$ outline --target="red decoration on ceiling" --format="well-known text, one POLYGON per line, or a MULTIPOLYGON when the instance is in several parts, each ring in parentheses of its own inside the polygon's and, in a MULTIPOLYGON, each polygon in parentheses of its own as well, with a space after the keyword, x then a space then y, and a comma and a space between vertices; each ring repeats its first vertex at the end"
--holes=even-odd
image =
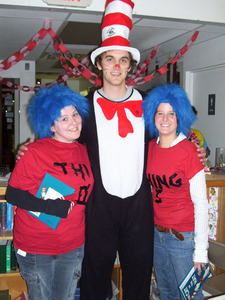
MULTIPOLYGON (((58 83, 62 83, 66 84, 67 79, 71 77, 77 77, 82 76, 92 83, 97 86, 102 86, 102 81, 95 73, 91 72, 88 67, 90 62, 88 56, 84 58, 80 63, 71 52, 69 52, 65 45, 52 29, 52 22, 49 20, 45 20, 44 25, 31 39, 26 45, 13 55, 11 56, 0 64, 0 72, 9 69, 15 65, 20 61, 28 54, 49 34, 52 38, 51 42, 55 51, 56 57, 57 55, 62 66, 66 72, 66 74, 60 74, 57 80, 44 86, 58 83)), ((196 40, 199 33, 197 30, 183 48, 177 52, 175 56, 171 60, 166 62, 159 68, 150 74, 143 76, 152 60, 159 51, 159 46, 155 46, 142 65, 138 66, 136 72, 126 81, 127 85, 131 86, 140 85, 153 79, 157 73, 160 76, 164 74, 168 71, 167 64, 173 64, 184 57, 183 56, 190 48, 196 40)), ((0 76, 0 83, 5 85, 12 89, 26 92, 35 91, 40 88, 45 87, 40 85, 34 87, 22 86, 14 84, 0 76)))

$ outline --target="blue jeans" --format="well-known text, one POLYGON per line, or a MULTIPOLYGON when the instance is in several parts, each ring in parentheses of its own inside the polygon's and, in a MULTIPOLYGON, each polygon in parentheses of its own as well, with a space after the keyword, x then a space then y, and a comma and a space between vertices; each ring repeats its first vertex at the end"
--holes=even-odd
POLYGON ((24 257, 17 253, 18 249, 14 249, 16 250, 17 263, 18 262, 20 268, 20 272, 23 278, 26 282, 28 289, 30 300, 74 300, 75 290, 76 290, 78 278, 81 274, 81 266, 83 258, 84 252, 84 245, 79 248, 69 252, 63 254, 57 255, 43 255, 28 253, 24 257))
MULTIPOLYGON (((160 300, 180 300, 181 298, 178 287, 193 266, 194 235, 194 232, 181 232, 184 237, 184 241, 181 241, 171 233, 159 232, 155 227, 154 244, 154 265, 156 276, 157 283, 160 293, 160 300)), ((201 289, 195 297, 195 300, 204 300, 204 297, 201 289)))

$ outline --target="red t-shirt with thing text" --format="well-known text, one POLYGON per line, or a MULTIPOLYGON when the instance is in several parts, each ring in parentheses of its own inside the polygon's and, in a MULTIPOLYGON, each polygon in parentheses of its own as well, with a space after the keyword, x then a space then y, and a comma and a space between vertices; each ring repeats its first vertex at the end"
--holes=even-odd
MULTIPOLYGON (((85 197, 86 202, 93 187, 93 177, 90 164, 85 146, 78 143, 77 141, 73 143, 63 143, 50 138, 44 138, 28 145, 29 150, 20 159, 17 163, 11 176, 9 183, 12 187, 27 191, 35 196, 46 173, 48 173, 75 189, 75 193, 71 196, 72 200, 82 200, 81 197, 85 197), (86 194, 82 193, 85 187, 86 194)), ((29 253, 33 253, 47 255, 58 255, 76 249, 84 244, 85 240, 85 205, 81 204, 76 204, 66 219, 62 218, 59 223, 58 227, 54 230, 30 214, 25 210, 17 207, 14 226, 14 243, 15 247, 29 253)))
POLYGON ((169 148, 161 148, 157 143, 155 138, 149 142, 147 169, 147 177, 149 182, 152 187, 152 191, 154 208, 154 223, 161 225, 167 228, 174 229, 181 232, 194 231, 194 206, 190 194, 190 187, 189 180, 201 170, 204 168, 200 160, 195 145, 187 140, 183 140, 174 146, 169 148))

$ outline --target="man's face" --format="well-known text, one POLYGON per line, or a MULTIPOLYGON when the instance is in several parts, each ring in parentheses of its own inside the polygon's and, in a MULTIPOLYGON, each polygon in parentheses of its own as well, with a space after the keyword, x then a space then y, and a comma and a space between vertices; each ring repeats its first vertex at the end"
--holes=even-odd
POLYGON ((103 74, 103 80, 104 84, 114 85, 118 85, 125 84, 125 82, 127 75, 130 70, 130 55, 127 51, 119 50, 110 50, 103 53, 101 63, 97 62, 97 66, 99 70, 102 70, 103 74))

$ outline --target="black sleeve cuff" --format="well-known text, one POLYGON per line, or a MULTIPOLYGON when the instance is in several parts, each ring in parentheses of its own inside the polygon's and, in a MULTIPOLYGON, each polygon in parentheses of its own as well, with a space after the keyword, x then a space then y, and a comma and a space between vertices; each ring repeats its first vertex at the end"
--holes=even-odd
POLYGON ((11 186, 9 184, 6 193, 6 198, 7 202, 11 203, 11 204, 26 210, 28 210, 40 212, 45 212, 43 213, 54 215, 62 218, 66 218, 68 214, 68 212, 70 205, 70 201, 63 200, 59 199, 54 200, 50 199, 44 200, 40 198, 38 198, 34 196, 27 191, 22 190, 20 189, 14 188, 11 186))
POLYGON ((66 218, 67 217, 70 205, 70 201, 66 200, 56 199, 55 200, 47 199, 46 201, 45 199, 46 205, 46 209, 45 213, 48 214, 57 216, 62 218, 66 218))

